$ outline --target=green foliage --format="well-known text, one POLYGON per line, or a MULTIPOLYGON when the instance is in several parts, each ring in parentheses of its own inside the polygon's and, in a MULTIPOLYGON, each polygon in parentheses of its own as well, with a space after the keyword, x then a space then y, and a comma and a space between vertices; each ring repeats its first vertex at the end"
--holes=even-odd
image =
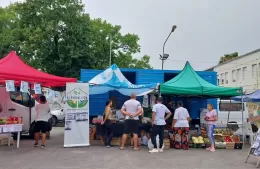
POLYGON ((220 58, 219 64, 221 64, 231 60, 237 57, 238 57, 238 52, 235 52, 231 54, 226 54, 220 58))
POLYGON ((140 59, 133 58, 133 55, 141 51, 138 43, 139 37, 134 34, 130 34, 122 35, 120 32, 121 26, 108 23, 100 19, 90 19, 89 15, 84 12, 84 5, 78 0, 27 0, 24 2, 20 2, 12 4, 5 8, 0 8, 0 57, 3 57, 12 50, 16 50, 23 60, 34 67, 55 75, 74 77, 79 77, 80 68, 84 68, 103 69, 109 66, 110 44, 110 40, 112 40, 112 63, 116 63, 120 67, 152 68, 149 63, 150 56, 145 56, 140 59), (122 50, 122 46, 129 46, 127 51, 122 50))

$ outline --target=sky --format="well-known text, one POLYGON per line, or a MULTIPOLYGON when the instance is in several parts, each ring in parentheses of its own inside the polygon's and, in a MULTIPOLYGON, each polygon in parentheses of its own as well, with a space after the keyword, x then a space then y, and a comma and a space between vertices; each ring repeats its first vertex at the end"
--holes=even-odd
MULTIPOLYGON (((195 70, 204 70, 217 64, 220 57, 226 54, 237 52, 241 55, 252 51, 256 49, 260 48, 260 24, 259 20, 260 12, 260 1, 258 0, 175 0, 161 0, 159 1, 145 0, 82 0, 85 5, 86 13, 89 13, 92 18, 101 18, 115 25, 122 25, 122 34, 129 33, 137 34, 140 38, 141 52, 135 55, 139 58, 146 54, 151 56, 151 65, 155 68, 161 69, 161 62, 159 59, 159 54, 162 54, 163 44, 170 32, 172 26, 177 24, 177 29, 173 32, 165 46, 165 53, 169 54, 169 58, 164 65, 164 69, 182 69, 188 60, 195 70)), ((5 6, 17 0, 0 0, 0 6, 5 6)))

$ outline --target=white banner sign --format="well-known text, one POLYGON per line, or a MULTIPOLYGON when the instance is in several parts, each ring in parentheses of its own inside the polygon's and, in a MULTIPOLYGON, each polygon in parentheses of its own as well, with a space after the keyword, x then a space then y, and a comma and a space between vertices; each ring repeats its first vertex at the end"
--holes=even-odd
POLYGON ((35 95, 36 94, 42 94, 41 88, 40 84, 34 84, 35 95))
POLYGON ((14 81, 12 80, 6 80, 6 91, 9 91, 7 92, 11 91, 15 91, 14 81))
POLYGON ((22 81, 21 80, 20 91, 26 93, 29 91, 28 88, 28 82, 22 81))
POLYGON ((89 84, 87 83, 67 83, 66 88, 66 93, 65 114, 65 122, 64 143, 64 147, 70 147, 89 146, 89 92, 89 84))
POLYGON ((144 95, 143 98, 143 102, 142 107, 147 108, 148 108, 149 104, 148 103, 148 95, 144 95))

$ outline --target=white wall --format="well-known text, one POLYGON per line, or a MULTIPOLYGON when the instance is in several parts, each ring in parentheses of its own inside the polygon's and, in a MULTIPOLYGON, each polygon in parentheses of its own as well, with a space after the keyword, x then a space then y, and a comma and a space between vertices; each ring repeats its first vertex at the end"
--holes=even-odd
POLYGON ((255 50, 257 51, 252 52, 232 61, 220 65, 215 67, 214 69, 217 73, 219 81, 219 86, 232 87, 238 87, 242 86, 244 89, 245 93, 250 93, 258 89, 260 89, 260 50, 255 50), (233 73, 233 78, 232 76, 233 73))

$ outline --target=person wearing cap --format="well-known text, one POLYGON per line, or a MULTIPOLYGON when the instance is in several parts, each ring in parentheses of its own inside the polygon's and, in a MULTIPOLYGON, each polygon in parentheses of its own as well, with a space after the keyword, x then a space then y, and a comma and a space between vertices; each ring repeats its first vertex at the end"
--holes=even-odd
POLYGON ((123 150, 124 148, 125 143, 127 139, 127 135, 132 133, 133 134, 134 148, 135 151, 139 149, 137 144, 138 140, 138 136, 139 118, 139 114, 143 113, 142 112, 141 102, 140 104, 140 102, 136 100, 136 95, 137 94, 133 93, 131 94, 131 98, 124 103, 121 109, 122 114, 125 115, 125 124, 124 133, 122 137, 122 142, 120 148, 120 150, 123 150))
POLYGON ((177 103, 178 107, 175 111, 173 120, 172 124, 172 128, 174 133, 174 135, 172 139, 174 148, 178 149, 183 148, 181 149, 187 150, 188 148, 188 141, 189 125, 190 117, 187 109, 183 107, 183 103, 182 101, 178 101, 177 103))
POLYGON ((164 135, 164 129, 166 124, 166 120, 170 117, 172 113, 170 111, 163 103, 162 105, 163 98, 161 97, 159 97, 157 101, 157 104, 154 105, 152 111, 152 121, 153 127, 151 137, 152 144, 154 145, 154 149, 153 149, 148 152, 152 153, 163 152, 162 145, 163 147, 164 135), (157 145, 156 138, 158 134, 159 136, 159 147, 157 147, 157 145), (167 114, 166 118, 165 115, 165 114, 167 114))

